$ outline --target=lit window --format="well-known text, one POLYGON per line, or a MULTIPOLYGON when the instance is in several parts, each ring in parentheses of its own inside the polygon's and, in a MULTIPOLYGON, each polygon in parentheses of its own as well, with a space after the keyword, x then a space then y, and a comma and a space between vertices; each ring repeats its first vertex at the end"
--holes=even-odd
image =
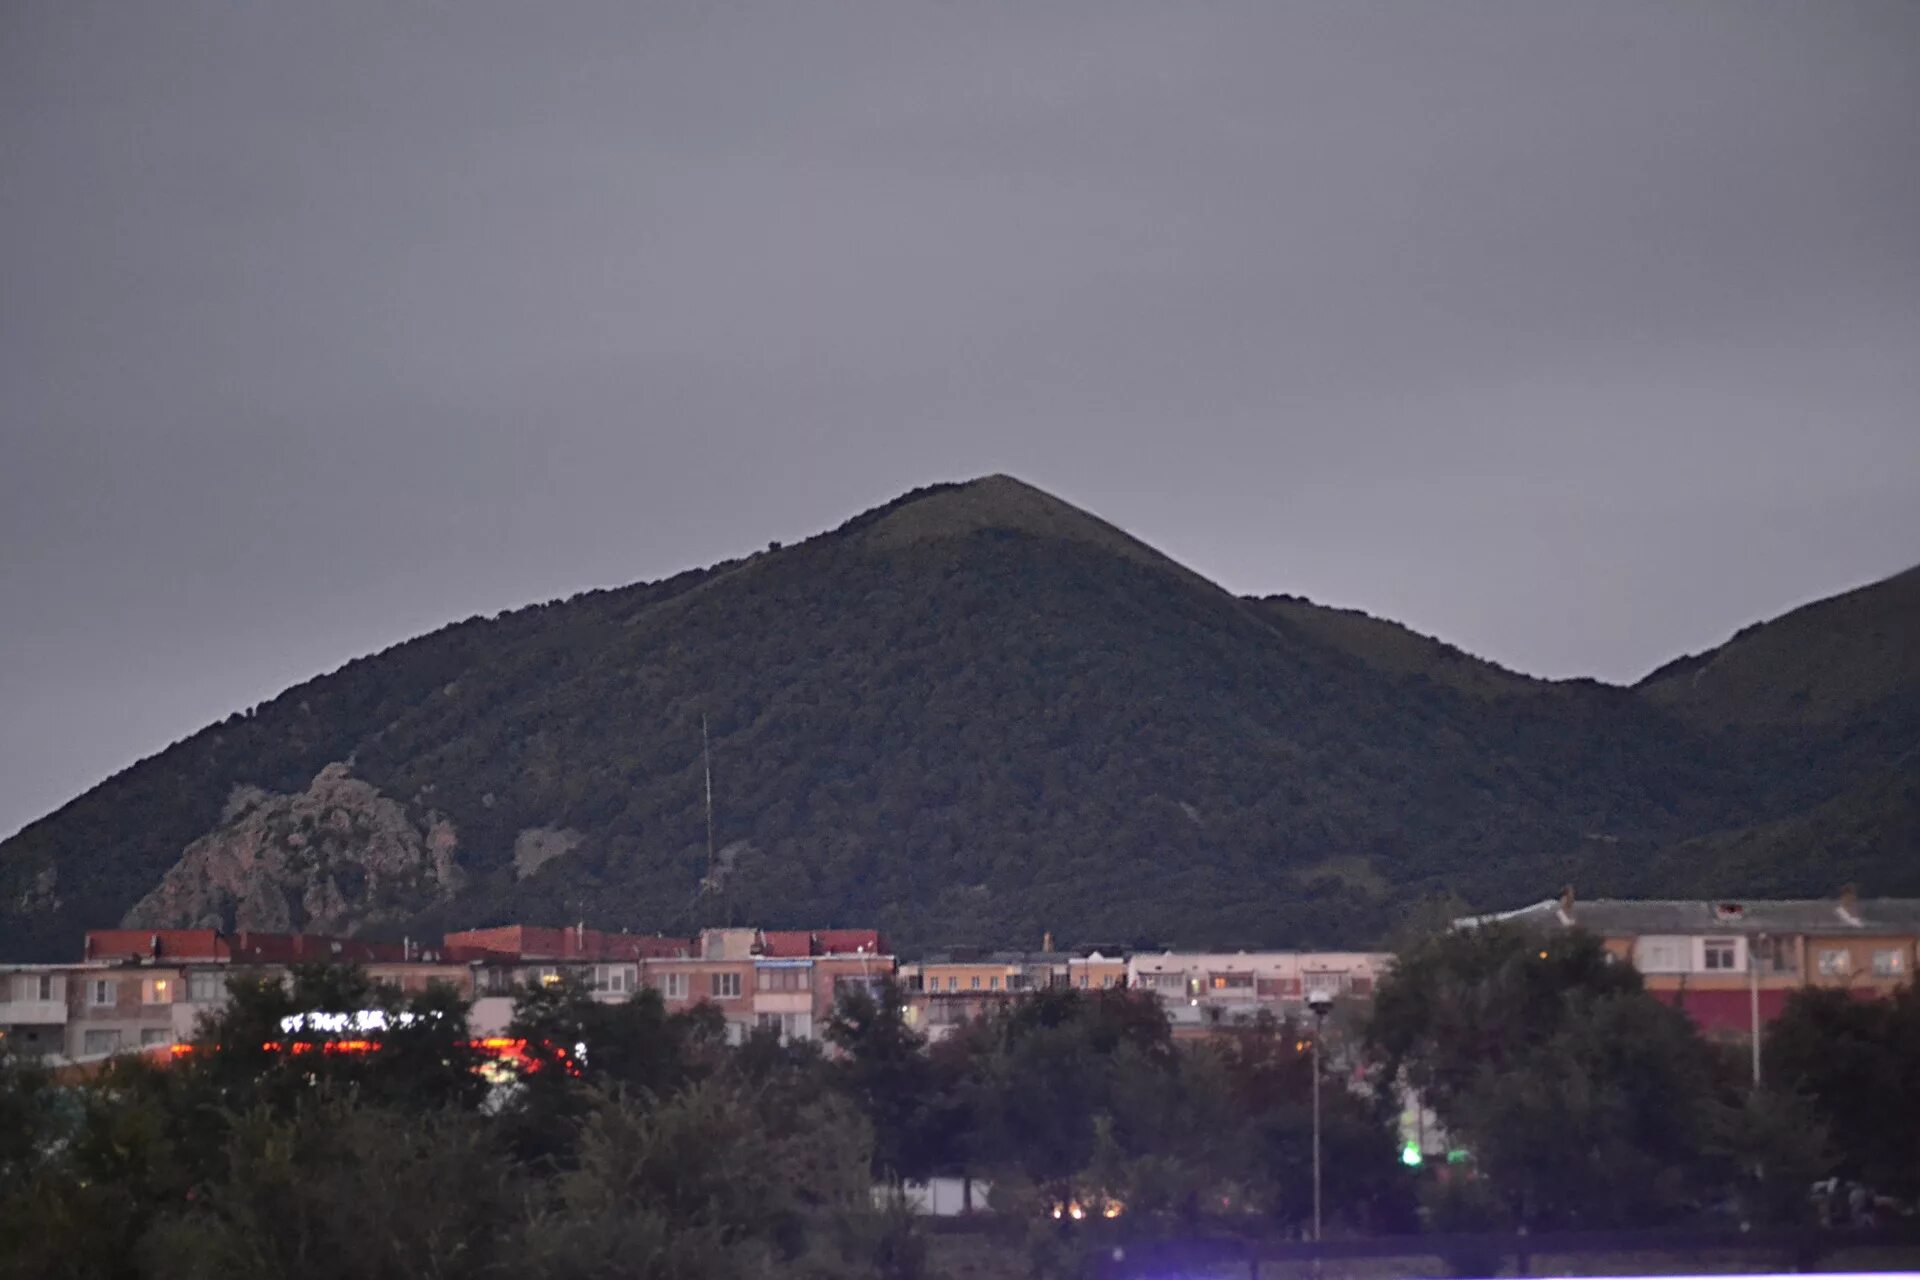
POLYGON ((1822 949, 1818 956, 1818 969, 1821 976, 1845 976, 1851 972, 1850 953, 1844 949, 1822 949))
POLYGON ((170 1003, 172 999, 172 982, 165 978, 148 978, 142 982, 142 1001, 146 1004, 161 1004, 170 1003))
POLYGON ((1736 968, 1737 943, 1730 939, 1708 939, 1703 944, 1703 968, 1708 971, 1730 971, 1736 968))
POLYGON ((1873 974, 1878 977, 1899 977, 1904 971, 1904 956, 1899 949, 1879 949, 1873 953, 1873 974))

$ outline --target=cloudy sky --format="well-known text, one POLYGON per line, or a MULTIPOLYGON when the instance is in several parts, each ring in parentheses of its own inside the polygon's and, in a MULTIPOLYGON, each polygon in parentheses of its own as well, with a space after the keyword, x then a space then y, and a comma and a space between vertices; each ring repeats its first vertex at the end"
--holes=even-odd
POLYGON ((816 531, 916 484, 1006 470, 1098 512, 1240 592, 1290 591, 1396 618, 1531 673, 1627 679, 1752 620, 1920 561, 1920 5, 1907 0, 1313 2, 458 3, 7 0, 0 21, 0 835, 211 719, 445 620, 678 570, 816 531))

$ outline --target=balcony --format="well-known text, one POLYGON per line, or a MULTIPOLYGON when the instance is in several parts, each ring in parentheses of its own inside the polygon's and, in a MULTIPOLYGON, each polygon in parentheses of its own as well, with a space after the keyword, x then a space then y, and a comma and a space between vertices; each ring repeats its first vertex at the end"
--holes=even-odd
POLYGON ((0 1000, 0 1025, 9 1026, 36 1025, 65 1025, 68 1020, 68 1010, 64 1000, 0 1000))

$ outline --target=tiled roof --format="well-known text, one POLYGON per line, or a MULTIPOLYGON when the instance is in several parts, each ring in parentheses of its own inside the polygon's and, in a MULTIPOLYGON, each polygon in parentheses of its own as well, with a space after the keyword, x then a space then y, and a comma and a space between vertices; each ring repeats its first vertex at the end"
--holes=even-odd
POLYGON ((1457 922, 1463 924, 1510 920, 1579 928, 1605 936, 1791 933, 1835 935, 1920 934, 1920 898, 1860 898, 1849 907, 1838 898, 1825 899, 1615 900, 1574 900, 1569 911, 1559 899, 1549 899, 1516 910, 1457 922))

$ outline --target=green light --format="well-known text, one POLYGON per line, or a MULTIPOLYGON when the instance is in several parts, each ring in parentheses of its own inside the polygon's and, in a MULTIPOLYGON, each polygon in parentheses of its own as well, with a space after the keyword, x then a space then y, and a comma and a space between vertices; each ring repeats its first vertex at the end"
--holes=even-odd
POLYGON ((1419 1167, 1423 1162, 1423 1157, 1417 1143, 1407 1142, 1403 1148, 1400 1158, 1403 1165, 1410 1167, 1419 1167))
POLYGON ((1469 1153, 1463 1149, 1453 1149, 1448 1151, 1446 1158, 1447 1164, 1463 1164, 1469 1161, 1469 1153))

